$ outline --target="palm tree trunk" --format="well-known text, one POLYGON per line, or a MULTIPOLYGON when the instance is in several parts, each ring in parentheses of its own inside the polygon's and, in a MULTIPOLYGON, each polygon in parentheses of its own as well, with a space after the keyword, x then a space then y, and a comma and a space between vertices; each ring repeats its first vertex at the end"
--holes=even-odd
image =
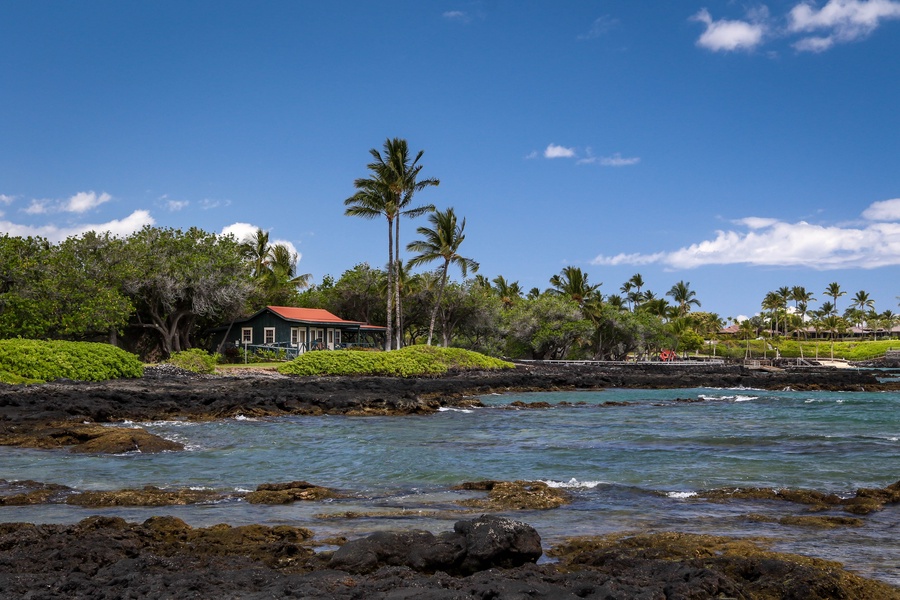
POLYGON ((394 249, 393 238, 393 224, 389 218, 388 223, 389 256, 388 265, 388 284, 386 314, 387 315, 386 324, 386 338, 385 349, 389 351, 393 345, 393 330, 392 326, 393 320, 393 282, 394 260, 393 253, 394 249))
POLYGON ((450 262, 448 259, 444 265, 442 271, 441 283, 432 313, 427 342, 428 347, 432 345, 432 341, 434 328, 447 277, 448 269, 450 262))
POLYGON ((394 284, 395 303, 397 330, 397 336, 396 345, 397 349, 401 348, 403 344, 402 311, 400 293, 400 265, 401 261, 400 254, 400 215, 398 214, 396 218, 395 228, 396 230, 395 238, 396 258, 397 265, 395 270, 396 276, 394 284))

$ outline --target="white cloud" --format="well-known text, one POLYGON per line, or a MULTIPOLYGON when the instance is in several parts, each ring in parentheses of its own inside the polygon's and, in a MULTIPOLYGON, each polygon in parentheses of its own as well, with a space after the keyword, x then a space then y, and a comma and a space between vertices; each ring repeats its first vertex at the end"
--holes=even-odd
POLYGON ((446 11, 442 13, 442 17, 447 20, 455 21, 460 22, 470 22, 470 17, 466 12, 462 11, 455 10, 453 11, 446 11))
POLYGON ((826 36, 805 38, 794 44, 797 50, 820 52, 828 48, 836 42, 849 42, 864 38, 874 31, 883 20, 900 19, 900 2, 892 0, 829 0, 820 10, 813 2, 805 1, 795 6, 788 15, 788 27, 791 32, 802 33, 817 31, 826 31, 826 36))
POLYGON ((204 199, 199 202, 201 208, 204 210, 208 210, 217 208, 221 206, 228 206, 231 204, 230 200, 226 200, 204 199))
POLYGON ((166 207, 169 211, 176 212, 181 210, 185 208, 189 205, 189 201, 167 200, 166 203, 166 207))
POLYGON ((597 38, 603 35, 618 24, 618 20, 608 15, 604 15, 596 19, 595 19, 587 33, 578 36, 578 40, 584 40, 597 38))
POLYGON ((575 157, 576 154, 574 148, 568 148, 550 143, 544 152, 544 157, 549 159, 558 158, 570 158, 575 157))
POLYGON ((800 266, 820 270, 844 268, 862 268, 867 269, 900 264, 900 199, 873 203, 862 215, 871 222, 856 227, 810 224, 804 221, 789 223, 775 219, 751 217, 734 222, 742 229, 716 231, 715 237, 671 252, 620 254, 613 256, 598 255, 591 263, 598 265, 631 265, 660 264, 673 269, 688 269, 706 265, 742 264, 760 266, 800 266))
POLYGON ((92 209, 111 200, 111 196, 105 192, 98 195, 93 191, 87 192, 80 192, 70 197, 67 202, 61 205, 61 210, 68 212, 83 213, 92 209))
POLYGON ((49 212, 48 205, 49 201, 43 200, 32 199, 29 204, 29 206, 22 210, 28 215, 43 214, 49 212))
POLYGON ((84 224, 67 227, 61 227, 51 224, 40 226, 32 226, 22 225, 6 221, 0 221, 0 232, 15 236, 25 237, 30 236, 39 236, 55 243, 70 237, 77 236, 89 231, 108 232, 116 236, 125 236, 135 232, 147 225, 153 225, 155 221, 147 210, 137 210, 123 219, 114 220, 98 224, 84 224))
POLYGON ((723 19, 714 21, 707 9, 702 9, 690 19, 706 24, 706 29, 697 41, 697 45, 713 51, 753 50, 762 42, 767 30, 765 23, 723 19))
POLYGON ((4 195, 6 194, 0 194, 0 203, 7 205, 7 206, 11 204, 14 200, 14 196, 4 195))
POLYGON ((874 221, 900 221, 900 198, 875 202, 868 207, 862 214, 863 218, 874 221))
POLYGON ((797 50, 803 52, 809 52, 820 53, 832 47, 835 41, 834 38, 829 36, 830 37, 808 37, 795 42, 792 46, 797 50))
POLYGON ((533 151, 526 155, 525 158, 527 160, 535 159, 539 156, 537 151, 533 151))
POLYGON ((589 156, 578 160, 576 164, 600 164, 601 166, 614 167, 632 166, 639 163, 641 159, 638 157, 622 157, 620 153, 615 153, 614 155, 606 157, 589 156))
POLYGON ((622 157, 620 153, 616 153, 612 156, 608 157, 602 157, 599 162, 604 166, 617 167, 630 166, 640 163, 640 157, 622 157))

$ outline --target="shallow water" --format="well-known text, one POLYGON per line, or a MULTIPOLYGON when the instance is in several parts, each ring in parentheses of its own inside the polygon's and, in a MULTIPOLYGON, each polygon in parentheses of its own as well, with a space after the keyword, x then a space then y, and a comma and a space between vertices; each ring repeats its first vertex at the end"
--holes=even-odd
POLYGON ((547 481, 571 490, 573 503, 552 511, 516 513, 514 517, 535 525, 547 544, 564 536, 639 530, 672 530, 716 534, 769 536, 775 539, 774 548, 837 560, 856 571, 900 586, 900 507, 895 505, 863 518, 865 526, 828 531, 747 520, 749 514, 777 517, 805 514, 806 506, 781 502, 739 501, 712 503, 692 498, 692 492, 713 488, 744 487, 807 488, 851 496, 858 487, 883 487, 900 479, 900 395, 893 393, 784 392, 707 389, 619 390, 517 394, 483 397, 486 408, 442 411, 434 415, 395 417, 295 417, 272 419, 236 419, 211 423, 167 422, 138 424, 150 431, 186 444, 188 451, 155 455, 84 456, 52 451, 0 448, 0 478, 58 483, 81 489, 113 489, 144 486, 208 488, 225 491, 254 489, 259 483, 300 480, 343 490, 351 498, 285 506, 259 506, 236 500, 191 507, 92 509, 64 506, 0 507, 0 521, 73 522, 92 514, 117 515, 136 522, 157 514, 172 514, 198 527, 221 522, 283 524, 309 527, 322 537, 338 533, 360 535, 377 529, 417 527, 439 532, 463 516, 457 501, 480 494, 450 490, 454 484, 482 479, 547 481), (515 400, 549 402, 553 408, 513 410, 506 407, 515 400), (349 511, 385 514, 358 519, 323 517, 349 511), (621 406, 602 406, 605 402, 626 403, 621 406))

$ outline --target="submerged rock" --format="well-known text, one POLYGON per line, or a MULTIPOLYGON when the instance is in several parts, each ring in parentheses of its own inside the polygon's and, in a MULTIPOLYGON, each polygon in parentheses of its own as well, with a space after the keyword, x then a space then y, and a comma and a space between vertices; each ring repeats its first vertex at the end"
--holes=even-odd
POLYGON ((855 496, 846 498, 813 490, 798 489, 742 488, 710 490, 697 495, 698 497, 713 501, 725 501, 731 499, 742 499, 777 500, 809 505, 811 510, 825 510, 832 507, 841 507, 844 511, 860 515, 864 515, 882 509, 885 504, 900 502, 900 481, 883 488, 862 488, 857 490, 855 496))
POLYGON ((15 481, 0 480, 0 506, 15 506, 41 504, 61 501, 72 489, 64 485, 44 483, 31 480, 15 481))
POLYGON ((141 489, 128 489, 108 491, 87 491, 71 495, 66 500, 66 504, 90 507, 129 506, 160 506, 197 504, 211 502, 223 499, 227 496, 211 490, 197 490, 187 489, 165 490, 152 486, 147 486, 141 489))
POLYGON ((245 497, 246 501, 255 504, 287 504, 297 501, 315 501, 330 498, 339 498, 343 496, 333 490, 312 484, 305 481, 294 481, 285 483, 269 483, 259 485, 256 491, 248 493, 245 497))
POLYGON ((569 494, 560 489, 551 487, 543 481, 516 481, 512 482, 496 481, 482 481, 478 482, 467 482, 453 489, 488 491, 487 498, 477 498, 465 500, 458 502, 464 506, 494 511, 511 510, 543 510, 555 508, 567 504, 571 501, 569 494))

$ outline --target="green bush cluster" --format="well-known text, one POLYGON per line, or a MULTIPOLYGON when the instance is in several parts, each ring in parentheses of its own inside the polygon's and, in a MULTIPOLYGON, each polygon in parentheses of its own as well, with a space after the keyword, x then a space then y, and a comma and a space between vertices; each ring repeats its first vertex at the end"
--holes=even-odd
POLYGON ((143 376, 143 366, 136 356, 109 344, 82 342, 28 340, 23 339, 0 340, 0 372, 4 372, 9 376, 2 376, 4 381, 10 383, 33 383, 64 379, 91 381, 99 381, 120 378, 135 378, 143 376))
POLYGON ((426 346, 410 346, 397 351, 387 352, 375 352, 351 350, 307 352, 296 359, 279 367, 279 371, 284 374, 305 376, 324 375, 373 375, 402 377, 435 376, 456 370, 487 370, 514 368, 513 364, 474 352, 456 348, 442 348, 426 346))
POLYGON ((196 348, 174 353, 166 362, 182 369, 201 374, 211 374, 215 372, 216 365, 218 361, 217 356, 209 353, 201 349, 196 348))

